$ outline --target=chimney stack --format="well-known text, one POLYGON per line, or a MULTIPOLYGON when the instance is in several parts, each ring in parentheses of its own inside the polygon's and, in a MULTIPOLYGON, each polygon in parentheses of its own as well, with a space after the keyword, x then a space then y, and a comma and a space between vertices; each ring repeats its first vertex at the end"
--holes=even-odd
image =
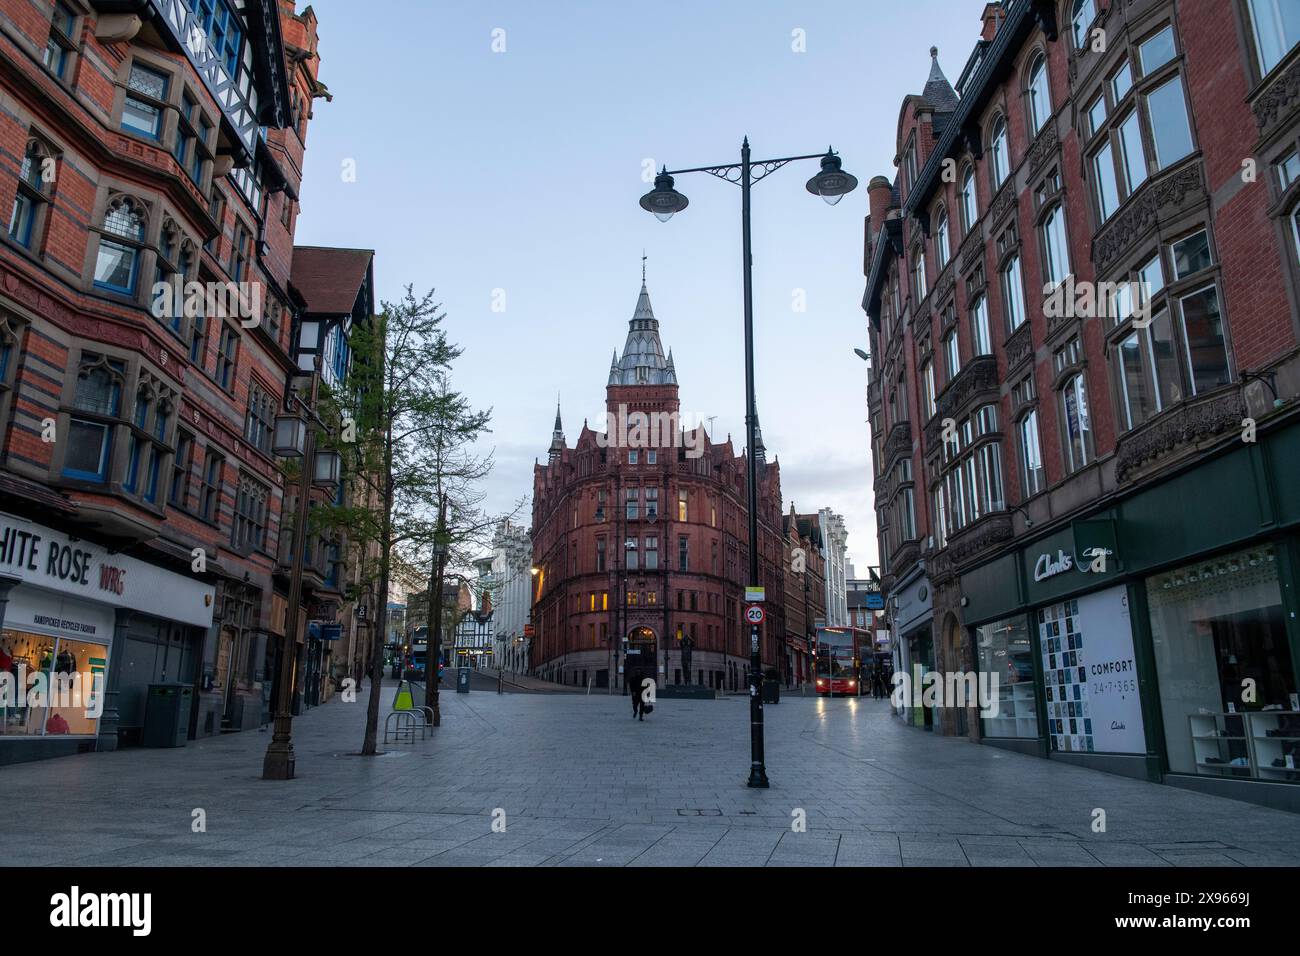
POLYGON ((998 2, 987 3, 982 15, 982 38, 987 41, 993 40, 1000 27, 1005 14, 1003 4, 998 2))

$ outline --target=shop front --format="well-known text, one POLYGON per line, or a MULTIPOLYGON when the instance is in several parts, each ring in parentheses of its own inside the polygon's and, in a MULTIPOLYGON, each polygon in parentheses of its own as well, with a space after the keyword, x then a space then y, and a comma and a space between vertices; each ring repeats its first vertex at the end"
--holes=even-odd
POLYGON ((1300 455, 1300 429, 1292 428, 1213 458, 1052 531, 961 574, 960 585, 981 671, 998 680, 997 707, 980 715, 983 742, 1109 771, 1300 811, 1300 698, 1296 663, 1300 637, 1297 564, 1300 500, 1288 490, 1300 455))
POLYGON ((0 764, 116 747, 120 738, 132 743, 142 727, 150 682, 197 682, 203 636, 212 619, 213 587, 21 518, 0 513, 0 764))
MULTIPOLYGON (((898 582, 887 603, 892 616, 890 634, 893 651, 892 667, 894 672, 904 674, 914 681, 918 667, 923 675, 934 668, 935 660, 932 590, 925 572, 925 561, 920 561, 912 573, 898 582)), ((908 724, 932 731, 934 724, 933 708, 914 705, 915 696, 904 694, 901 706, 895 706, 896 713, 908 724)))

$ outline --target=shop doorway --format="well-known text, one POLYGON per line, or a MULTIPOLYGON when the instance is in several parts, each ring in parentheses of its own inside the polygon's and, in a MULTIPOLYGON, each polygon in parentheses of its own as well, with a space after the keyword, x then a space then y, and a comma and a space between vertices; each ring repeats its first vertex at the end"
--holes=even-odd
MULTIPOLYGON (((905 636, 908 649, 910 676, 914 683, 918 680, 918 667, 920 677, 934 668, 934 642, 929 623, 905 636)), ((910 710, 911 723, 926 730, 933 730, 934 716, 933 709, 927 706, 915 707, 911 700, 905 704, 910 710)), ((914 688, 914 696, 919 692, 914 688)))
MULTIPOLYGON (((943 654, 944 671, 949 673, 969 671, 965 659, 965 637, 962 628, 954 615, 949 614, 944 623, 943 654)), ((944 707, 945 713, 951 715, 944 719, 955 736, 966 736, 968 732, 967 707, 944 707)))

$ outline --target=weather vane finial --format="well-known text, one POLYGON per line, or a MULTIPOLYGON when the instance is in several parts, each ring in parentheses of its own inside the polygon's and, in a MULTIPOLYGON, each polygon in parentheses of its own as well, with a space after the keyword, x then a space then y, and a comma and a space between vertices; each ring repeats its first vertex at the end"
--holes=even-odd
POLYGON ((646 262, 647 256, 643 247, 642 264, 642 273, 643 285, 646 280, 646 262))

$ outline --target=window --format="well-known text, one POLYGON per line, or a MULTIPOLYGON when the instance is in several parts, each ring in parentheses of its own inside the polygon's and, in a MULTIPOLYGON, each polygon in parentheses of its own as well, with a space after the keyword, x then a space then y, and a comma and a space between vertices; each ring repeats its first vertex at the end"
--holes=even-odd
POLYGON ((935 244, 937 271, 942 272, 949 260, 950 256, 948 230, 948 219, 946 210, 940 213, 936 227, 935 244))
POLYGON ((637 539, 633 538, 629 538, 625 543, 625 568, 628 570, 636 570, 639 568, 638 547, 637 539))
POLYGON ((166 219, 161 230, 156 260, 155 285, 162 283, 170 287, 171 297, 155 295, 151 310, 155 317, 175 335, 183 337, 185 320, 184 299, 184 285, 191 276, 196 258, 194 244, 187 238, 183 237, 174 223, 166 219))
POLYGON ((10 318, 0 313, 0 396, 8 389, 9 373, 14 366, 13 358, 17 351, 18 329, 10 318))
POLYGON ((1044 223, 1043 230, 1044 254, 1047 282, 1053 287, 1063 282, 1070 273, 1070 269, 1066 235, 1065 214, 1063 206, 1058 205, 1052 209, 1044 223))
POLYGON ((238 332, 231 326, 221 323, 215 378, 216 382, 226 391, 233 391, 238 343, 238 332))
POLYGON ((599 522, 605 522, 606 491, 602 489, 597 492, 596 501, 595 521, 599 522))
POLYGON ((1051 105, 1045 56, 1039 54, 1031 67, 1028 90, 1032 125, 1031 132, 1035 134, 1042 130, 1051 114, 1051 105))
POLYGON ((1162 169, 1176 162, 1192 152, 1193 146, 1181 77, 1176 75, 1146 96, 1147 117, 1150 128, 1155 154, 1155 165, 1157 169, 1162 169))
POLYGON ((1275 164, 1282 191, 1284 191, 1300 177, 1300 155, 1293 151, 1275 164))
POLYGON ((1196 394, 1227 384, 1231 381, 1229 374, 1222 314, 1216 285, 1212 284, 1180 297, 1179 302, 1192 393, 1196 394))
POLYGON ((240 22, 226 0, 187 0, 198 22, 206 33, 212 48, 225 65, 227 71, 233 78, 236 74, 239 60, 241 33, 240 22))
POLYGON ((596 573, 603 573, 607 571, 606 558, 606 540, 603 536, 596 539, 596 573))
POLYGON ((685 572, 689 570, 689 538, 686 536, 679 536, 678 543, 678 571, 685 572))
POLYGON ((177 442, 172 469, 172 476, 168 493, 168 504, 185 509, 188 499, 189 476, 192 460, 194 440, 192 435, 180 429, 177 435, 177 442))
POLYGON ((1118 126, 1119 138, 1122 155, 1122 167, 1125 189, 1130 194, 1140 186, 1147 179, 1147 171, 1137 110, 1135 110, 1118 126))
POLYGON ((76 14, 61 0, 55 1, 49 36, 43 54, 43 62, 46 68, 60 79, 64 78, 69 60, 77 47, 75 35, 76 14))
POLYGON ((213 524, 219 524, 221 480, 224 462, 221 456, 210 448, 206 453, 200 488, 200 518, 213 524))
POLYGON ((257 383, 250 385, 244 437, 253 446, 266 454, 271 454, 274 428, 274 403, 267 391, 257 383))
POLYGON ((991 167, 993 178, 993 187, 995 191, 1003 184, 1009 174, 1010 166, 1009 148, 1006 121, 1003 117, 998 117, 993 126, 990 141, 991 167))
POLYGON ((942 485, 932 492, 933 503, 935 544, 937 548, 946 547, 948 530, 946 517, 945 498, 945 490, 942 485))
POLYGON ((1132 72, 1129 62, 1125 61, 1111 78, 1111 89, 1114 102, 1118 104, 1132 88, 1133 84, 1132 72))
POLYGON ((653 465, 657 463, 657 451, 649 448, 646 452, 646 463, 649 465, 653 465))
POLYGON ((52 176, 54 161, 49 152, 39 140, 33 138, 28 141, 21 166, 9 228, 9 237, 25 247, 31 249, 40 229, 38 224, 48 199, 47 192, 47 179, 52 176))
POLYGON ((189 359, 191 363, 201 368, 204 363, 206 348, 206 316, 201 311, 194 316, 189 335, 189 359))
POLYGON ((1116 178, 1114 157, 1111 145, 1108 141, 1093 157, 1094 177, 1099 217, 1104 223, 1116 210, 1120 202, 1119 190, 1116 178))
POLYGON ((628 451, 627 456, 627 463, 630 465, 635 465, 639 463, 639 454, 638 450, 633 449, 628 451))
POLYGON ((1116 359, 1123 418, 1125 430, 1131 429, 1141 424, 1159 411, 1159 398, 1152 379, 1150 366, 1144 357, 1145 330, 1134 330, 1119 343, 1116 350, 1116 359))
POLYGON ((128 92, 125 98, 121 120, 121 128, 155 140, 161 138, 162 122, 170 79, 167 75, 134 62, 129 71, 127 84, 128 92))
POLYGON ((162 462, 170 450, 169 438, 175 399, 170 391, 148 376, 142 375, 136 396, 136 401, 128 443, 126 470, 123 489, 149 503, 157 501, 162 462))
POLYGON ((1001 272, 1002 295, 1010 331, 1015 331, 1026 321, 1027 315, 1021 271, 1018 255, 1012 255, 1001 272))
POLYGON ((677 520, 681 522, 687 522, 689 519, 689 512, 688 505, 689 497, 687 491, 681 490, 678 494, 678 509, 677 520))
POLYGON ((950 381, 960 372, 960 352, 956 332, 952 330, 942 339, 946 365, 946 380, 950 381))
POLYGON ((232 548, 238 552, 245 553, 255 550, 266 550, 267 504, 270 492, 268 487, 241 472, 237 491, 231 533, 232 548))
POLYGON ((1081 371, 1069 378, 1060 390, 1061 414, 1065 435, 1065 464, 1068 472, 1073 472, 1085 466, 1090 461, 1092 450, 1092 438, 1084 377, 1081 371))
POLYGON ((927 285, 924 251, 923 246, 918 245, 913 248, 912 256, 913 264, 912 276, 913 280, 913 287, 912 291, 914 299, 918 303, 926 297, 927 285))
POLYGON ((625 516, 626 520, 638 520, 640 508, 640 495, 639 488, 629 488, 625 490, 625 516))
POLYGON ((1085 49, 1088 44, 1087 32, 1096 17, 1096 9, 1095 0, 1074 0, 1071 17, 1072 32, 1075 48, 1079 50, 1085 49))
POLYGON ((967 167, 964 173, 960 197, 963 230, 969 232, 974 226, 978 220, 974 173, 972 167, 967 167))
POLYGON ((658 511, 658 488, 647 488, 645 491, 646 517, 651 520, 657 517, 658 511))
POLYGON ((182 97, 182 104, 178 119, 177 133, 174 154, 177 160, 197 186, 201 184, 210 126, 204 118, 201 110, 187 92, 182 97))
POLYGON ((937 413, 934 371, 932 362, 927 361, 922 368, 920 376, 922 388, 922 405, 927 422, 937 413))
POLYGON ((251 240, 249 232, 242 223, 238 223, 235 228, 234 240, 232 244, 230 266, 229 270, 233 281, 238 282, 245 278, 248 270, 249 260, 249 248, 251 240))
POLYGON ((1024 498, 1031 497, 1045 488, 1045 474, 1039 441, 1037 413, 1036 409, 1032 409, 1021 418, 1017 426, 1019 441, 1020 468, 1022 479, 1022 489, 1024 498))
POLYGON ((146 218, 143 206, 132 198, 119 196, 110 202, 103 222, 93 282, 98 287, 126 294, 134 294, 137 287, 141 248, 145 236, 146 218))
POLYGON ((1105 96, 1099 94, 1088 109, 1087 114, 1089 118, 1089 132, 1094 135, 1104 128, 1107 117, 1107 106, 1105 96))
POLYGON ((1173 35, 1172 26, 1166 27, 1139 45, 1138 56, 1139 67, 1143 75, 1149 75, 1160 67, 1174 59, 1176 53, 1173 35))
POLYGON ((107 482, 112 455, 114 431, 120 419, 125 372, 125 363, 93 353, 82 353, 73 396, 69 438, 63 468, 64 477, 102 483, 107 482))
POLYGON ((1249 11, 1260 75, 1267 75, 1300 40, 1300 7, 1291 0, 1248 0, 1249 11))
POLYGON ((644 565, 646 570, 657 570, 659 566, 659 540, 657 536, 647 536, 645 540, 645 560, 644 565))
POLYGON ((1185 238, 1172 243, 1171 247, 1175 278, 1181 280, 1209 267, 1212 263, 1208 239, 1208 234, 1204 229, 1185 238))
POLYGON ((975 355, 986 355, 992 353, 992 348, 987 309, 987 299, 983 296, 979 296, 970 312, 971 331, 973 351, 975 355))

